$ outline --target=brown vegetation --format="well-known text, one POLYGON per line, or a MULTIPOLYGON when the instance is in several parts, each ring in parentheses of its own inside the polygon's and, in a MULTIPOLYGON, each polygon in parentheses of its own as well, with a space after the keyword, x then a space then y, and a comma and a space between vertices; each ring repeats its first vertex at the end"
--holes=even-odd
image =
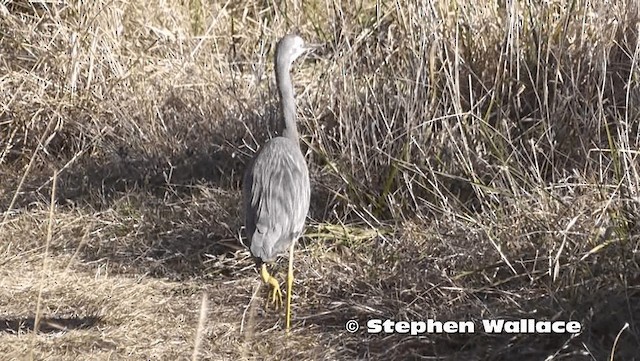
MULTIPOLYGON (((105 1, 18 1, 0 3, 0 296, 0 353, 3 359, 212 359, 371 359, 572 360, 633 359, 640 344, 640 172, 639 9, 635 1, 520 1, 328 2, 105 1), (247 250, 241 247, 240 181, 247 160, 276 130, 277 104, 273 86, 272 57, 276 39, 293 29, 322 48, 294 68, 300 128, 312 178, 312 203, 306 236, 297 247, 293 331, 285 338, 282 314, 265 307, 265 293, 247 250), (384 335, 345 331, 345 321, 356 318, 362 326, 371 318, 418 321, 427 319, 473 321, 489 318, 581 321, 584 330, 578 335, 499 334, 384 335)), ((284 261, 276 275, 285 275, 284 261)))

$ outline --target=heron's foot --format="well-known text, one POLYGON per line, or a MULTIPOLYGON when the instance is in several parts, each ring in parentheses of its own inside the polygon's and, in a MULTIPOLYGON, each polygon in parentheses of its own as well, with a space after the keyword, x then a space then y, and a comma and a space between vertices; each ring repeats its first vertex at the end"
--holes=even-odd
POLYGON ((274 277, 269 274, 266 268, 266 264, 262 264, 261 269, 261 276, 264 283, 268 284, 271 288, 270 293, 271 297, 271 302, 274 306, 274 309, 279 309, 283 304, 283 298, 279 283, 274 277))
MULTIPOLYGON (((270 284, 272 285, 271 296, 271 302, 274 306, 274 309, 278 310, 279 309, 283 306, 283 298, 282 293, 279 286, 276 281, 276 283, 270 284)), ((275 280, 274 278, 271 279, 275 280)))

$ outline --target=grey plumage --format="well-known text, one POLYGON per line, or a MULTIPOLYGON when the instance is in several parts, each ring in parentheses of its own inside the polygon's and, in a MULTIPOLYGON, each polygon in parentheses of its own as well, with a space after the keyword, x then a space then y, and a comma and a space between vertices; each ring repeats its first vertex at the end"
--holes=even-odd
POLYGON ((277 137, 267 142, 256 156, 245 174, 244 183, 244 192, 246 219, 246 229, 252 255, 264 262, 271 262, 279 255, 286 252, 291 243, 301 235, 309 207, 310 192, 309 177, 306 163, 297 143, 288 138, 282 137, 277 137))
POLYGON ((290 34, 285 36, 278 42, 275 59, 276 80, 279 93, 283 125, 282 136, 271 139, 259 151, 249 165, 243 178, 243 192, 245 216, 245 224, 250 250, 261 270, 262 280, 273 287, 273 302, 277 304, 278 298, 282 304, 282 296, 278 281, 270 275, 266 268, 265 262, 271 262, 289 248, 289 270, 287 280, 287 296, 286 329, 289 330, 291 314, 291 296, 293 280, 293 251, 295 243, 303 232, 310 201, 310 188, 308 168, 300 148, 296 123, 296 113, 294 93, 289 72, 293 61, 304 52, 308 50, 299 36, 290 34))
POLYGON ((288 34, 278 42, 275 59, 276 80, 281 102, 281 110, 283 122, 282 136, 271 139, 258 152, 246 170, 243 183, 243 190, 245 214, 245 225, 252 255, 264 262, 271 262, 279 255, 285 252, 290 244, 296 240, 302 233, 310 201, 310 185, 307 165, 299 146, 296 118, 294 92, 289 72, 293 61, 306 50, 302 39, 296 35, 288 34))

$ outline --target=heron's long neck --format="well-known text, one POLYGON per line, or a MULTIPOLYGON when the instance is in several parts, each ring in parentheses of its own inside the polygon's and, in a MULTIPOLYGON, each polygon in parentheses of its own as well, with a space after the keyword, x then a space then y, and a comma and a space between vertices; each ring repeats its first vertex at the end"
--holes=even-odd
POLYGON ((294 92, 291 81, 290 72, 290 65, 282 61, 276 61, 276 80, 281 102, 281 108, 284 124, 283 135, 297 143, 299 141, 296 122, 296 109, 295 105, 294 92))

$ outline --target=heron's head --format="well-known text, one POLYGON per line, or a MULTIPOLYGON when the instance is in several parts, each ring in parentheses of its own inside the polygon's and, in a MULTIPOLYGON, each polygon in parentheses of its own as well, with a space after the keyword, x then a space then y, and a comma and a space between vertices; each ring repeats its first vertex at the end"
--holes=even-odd
POLYGON ((285 64, 289 66, 301 55, 311 48, 305 46, 303 39, 299 36, 294 34, 289 34, 285 36, 278 42, 276 50, 276 62, 281 64, 285 64))

